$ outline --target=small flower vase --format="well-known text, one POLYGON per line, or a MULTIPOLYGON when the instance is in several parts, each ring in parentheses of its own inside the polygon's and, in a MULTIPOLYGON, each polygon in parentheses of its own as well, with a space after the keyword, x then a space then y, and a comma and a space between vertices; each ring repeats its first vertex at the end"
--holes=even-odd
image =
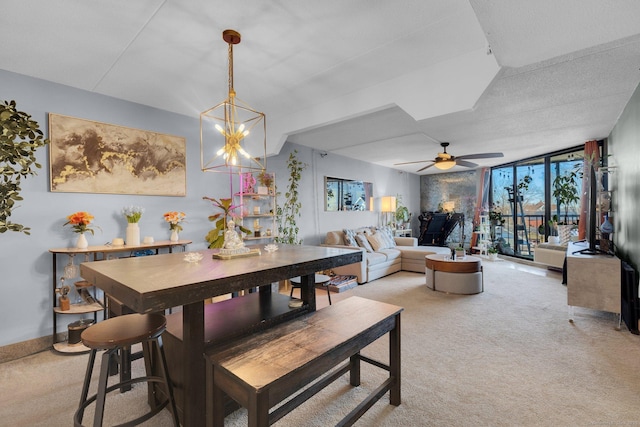
POLYGON ((125 243, 128 246, 140 246, 140 231, 138 223, 128 223, 126 230, 126 234, 125 243))
POLYGON ((179 235, 178 231, 174 229, 175 230, 171 230, 170 241, 173 242, 177 242, 179 239, 179 235))
POLYGON ((76 248, 81 249, 86 249, 88 246, 88 242, 86 237, 84 233, 80 233, 77 240, 76 244, 76 248))

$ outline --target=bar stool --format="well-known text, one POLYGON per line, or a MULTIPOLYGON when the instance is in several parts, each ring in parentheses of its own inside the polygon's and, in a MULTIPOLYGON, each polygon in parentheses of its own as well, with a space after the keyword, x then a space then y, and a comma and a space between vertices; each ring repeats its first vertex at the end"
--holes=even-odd
MULTIPOLYGON (((327 293, 329 302, 329 305, 332 305, 331 299, 331 295, 329 287, 329 282, 331 279, 329 276, 320 274, 315 274, 315 285, 321 285, 327 289, 327 293)), ((292 297, 294 288, 301 288, 301 278, 302 277, 298 276, 290 279, 291 285, 290 297, 292 297)))
POLYGON ((82 427, 82 420, 86 407, 95 401, 96 405, 93 427, 102 426, 106 395, 110 392, 124 386, 142 382, 163 384, 168 397, 161 403, 157 405, 150 389, 150 399, 151 411, 137 418, 122 425, 127 426, 136 425, 151 418, 169 404, 174 425, 179 427, 179 422, 171 383, 168 374, 168 368, 162 343, 161 334, 166 330, 166 319, 162 314, 130 314, 111 318, 93 325, 82 332, 81 337, 83 344, 91 349, 81 396, 78 409, 74 416, 74 427, 82 427), (107 387, 109 372, 110 359, 116 352, 124 350, 137 343, 142 343, 146 372, 146 376, 128 379, 107 387), (100 373, 97 393, 89 398, 87 397, 96 356, 97 350, 106 350, 102 356, 100 373), (152 376, 152 362, 159 362, 159 369, 161 376, 152 376), (157 358, 151 353, 155 348, 157 358))

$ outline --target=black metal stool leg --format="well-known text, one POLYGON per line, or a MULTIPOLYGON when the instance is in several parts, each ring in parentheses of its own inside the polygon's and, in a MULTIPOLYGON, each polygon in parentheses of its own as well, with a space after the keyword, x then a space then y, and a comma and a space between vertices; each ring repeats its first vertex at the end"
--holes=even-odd
POLYGON ((332 305, 331 296, 330 288, 329 287, 328 283, 324 285, 322 285, 326 287, 328 296, 329 304, 332 305))
POLYGON ((109 373, 110 358, 113 350, 103 352, 97 393, 96 400, 96 405, 94 417, 94 426, 102 426, 107 389, 107 384, 109 373))
POLYGON ((180 425, 178 417, 177 409, 174 396, 172 383, 169 375, 169 371, 166 359, 161 336, 159 336, 155 341, 155 346, 159 355, 160 363, 160 367, 162 371, 162 375, 168 396, 170 409, 175 427, 179 427, 180 425))
POLYGON ((96 356, 97 350, 92 349, 90 353, 86 372, 79 404, 78 417, 79 422, 81 424, 84 413, 83 403, 86 401, 90 384, 91 378, 96 356))

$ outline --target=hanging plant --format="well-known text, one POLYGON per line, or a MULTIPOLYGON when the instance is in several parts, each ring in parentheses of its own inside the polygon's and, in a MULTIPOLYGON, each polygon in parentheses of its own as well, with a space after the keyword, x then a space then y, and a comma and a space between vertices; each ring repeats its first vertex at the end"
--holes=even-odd
POLYGON ((30 235, 30 228, 11 222, 9 218, 16 207, 15 203, 24 199, 20 196, 21 186, 21 179, 33 175, 37 175, 34 168, 41 168, 41 164, 37 163, 35 153, 37 149, 48 144, 49 140, 44 138, 37 122, 31 119, 29 114, 17 110, 15 101, 5 102, 0 105, 0 173, 2 177, 0 184, 0 234, 9 231, 21 232, 30 235))
POLYGON ((285 196, 284 207, 279 205, 276 209, 276 220, 278 224, 278 235, 274 240, 279 243, 288 244, 302 244, 302 239, 298 240, 299 227, 297 225, 296 221, 299 216, 302 205, 299 199, 298 187, 302 172, 308 165, 302 162, 297 159, 297 149, 290 154, 287 165, 289 171, 288 188, 284 195, 285 196))

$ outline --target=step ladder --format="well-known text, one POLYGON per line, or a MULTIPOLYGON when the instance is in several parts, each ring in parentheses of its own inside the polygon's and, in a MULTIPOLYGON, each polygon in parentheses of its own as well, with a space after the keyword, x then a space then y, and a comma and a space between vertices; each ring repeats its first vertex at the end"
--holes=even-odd
POLYGON ((517 211, 516 217, 514 239, 516 245, 515 250, 518 253, 522 253, 521 247, 526 244, 527 250, 527 254, 531 256, 531 248, 529 240, 528 232, 525 220, 522 202, 523 198, 519 193, 516 195, 513 187, 506 187, 509 194, 509 201, 511 204, 512 213, 517 211), (518 209, 516 210, 515 202, 518 202, 518 209))

